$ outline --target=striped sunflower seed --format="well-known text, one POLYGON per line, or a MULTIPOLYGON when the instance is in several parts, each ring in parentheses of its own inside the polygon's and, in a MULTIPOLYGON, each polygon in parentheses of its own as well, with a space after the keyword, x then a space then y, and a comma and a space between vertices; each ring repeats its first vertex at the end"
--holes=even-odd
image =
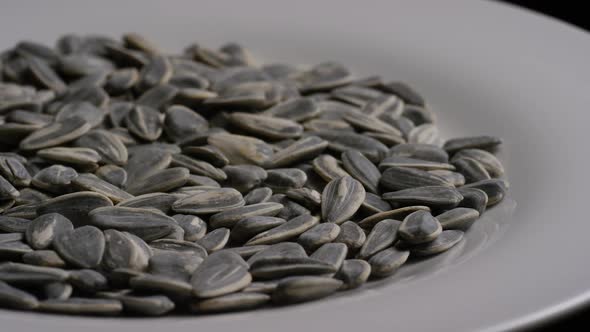
POLYGON ((98 267, 102 260, 105 247, 105 238, 102 232, 97 228, 93 226, 84 226, 76 229, 65 231, 57 234, 53 242, 52 242, 55 249, 65 261, 75 266, 83 268, 93 268, 98 267))
POLYGON ((353 215, 354 215, 365 199, 365 190, 361 183, 349 176, 346 176, 333 180, 327 185, 322 194, 322 217, 324 221, 339 224, 347 220, 353 215))
POLYGON ((125 231, 130 233, 136 235, 146 241, 152 241, 163 237, 170 233, 177 224, 175 220, 158 211, 143 208, 115 207, 105 207, 97 208, 88 213, 88 221, 89 223, 102 229, 115 229, 121 231, 125 231))
POLYGON ((392 274, 399 269, 399 267, 405 263, 410 255, 410 251, 401 251, 393 247, 391 247, 380 252, 371 257, 368 261, 371 267, 371 275, 378 277, 384 277, 392 274))
POLYGON ((45 249, 51 246, 57 235, 58 235, 64 232, 73 230, 74 228, 70 220, 58 213, 50 213, 41 215, 29 223, 28 224, 25 232, 27 243, 36 250, 45 249))
POLYGON ((283 209, 283 205, 278 203, 270 202, 256 204, 243 206, 239 206, 226 209, 209 217, 209 224, 211 228, 228 227, 232 227, 239 221, 244 218, 259 216, 275 216, 283 209))
POLYGON ((439 221, 430 214, 430 212, 422 210, 417 211, 412 213, 405 218, 399 227, 398 232, 401 239, 410 244, 419 244, 433 241, 439 236, 442 231, 442 227, 439 221))
POLYGON ((392 203, 397 203, 405 205, 424 205, 442 209, 455 207, 462 201, 463 197, 456 188, 441 186, 423 186, 425 187, 411 188, 383 194, 383 199, 384 199, 392 203))
POLYGON ((311 276, 301 276, 297 277, 291 277, 280 281, 272 294, 272 302, 279 304, 295 303, 309 301, 325 297, 337 291, 342 285, 342 281, 327 277, 311 276))
POLYGON ((191 306, 191 310, 198 313, 203 312, 223 312, 245 310, 252 309, 261 306, 270 301, 270 296, 266 294, 254 292, 242 292, 240 293, 230 294, 211 298, 195 302, 191 306))
POLYGON ((63 119, 63 121, 55 122, 33 132, 21 141, 19 147, 23 150, 36 150, 61 145, 74 140, 83 135, 90 130, 91 126, 84 119, 77 117, 63 119))
POLYGON ((367 237, 366 240, 360 250, 358 257, 362 259, 366 259, 392 245, 398 238, 399 229, 402 222, 391 219, 385 219, 375 225, 367 237))
POLYGON ((436 218, 440 223, 443 229, 456 229, 463 230, 469 227, 473 222, 479 218, 480 214, 477 210, 469 208, 464 208, 460 207, 453 209, 449 210, 436 216, 436 218))
POLYGON ((379 183, 385 190, 396 191, 407 189, 429 186, 445 186, 452 187, 452 184, 440 177, 422 170, 402 167, 389 167, 384 171, 379 183))
POLYGON ((96 193, 83 191, 79 192, 60 196, 51 199, 40 204, 36 210, 38 215, 42 215, 52 213, 57 213, 62 215, 71 221, 76 226, 80 226, 87 225, 89 212, 100 207, 107 207, 113 205, 112 201, 103 195, 96 193))
POLYGON ((252 277, 248 271, 248 265, 240 256, 235 253, 224 251, 211 254, 203 262, 194 272, 191 279, 191 283, 193 287, 193 295, 199 298, 209 298, 224 295, 238 291, 248 286, 252 282, 252 277), (225 277, 219 278, 220 274, 225 277))
POLYGON ((459 230, 444 230, 434 241, 416 246, 412 247, 411 250, 412 254, 420 256, 426 256, 438 254, 450 249, 455 245, 462 240, 464 233, 459 230))
POLYGON ((366 190, 377 195, 379 193, 378 189, 379 181, 381 174, 377 167, 361 153, 355 150, 349 150, 342 153, 341 157, 344 168, 351 176, 362 183, 366 190))
POLYGON ((263 203, 267 201, 273 194, 272 190, 270 188, 266 187, 262 187, 260 188, 256 188, 252 190, 246 195, 244 196, 245 204, 248 205, 263 203))

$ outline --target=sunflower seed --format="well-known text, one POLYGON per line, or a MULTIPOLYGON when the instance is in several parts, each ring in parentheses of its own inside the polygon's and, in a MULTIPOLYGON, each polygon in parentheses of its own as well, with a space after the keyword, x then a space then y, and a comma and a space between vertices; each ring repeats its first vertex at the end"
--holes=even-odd
POLYGON ((63 259, 72 265, 84 268, 93 268, 98 266, 101 262, 105 246, 105 239, 103 233, 98 228, 91 226, 85 226, 72 230, 67 230, 56 235, 53 242, 53 246, 63 259))
POLYGON ((125 167, 125 169, 128 175, 128 184, 131 184, 135 182, 146 178, 161 170, 166 169, 170 164, 172 159, 171 155, 168 151, 155 149, 147 149, 134 152, 130 157, 125 167), (150 165, 150 167, 145 167, 145 165, 150 165))
POLYGON ((267 257, 258 259, 250 265, 250 271, 254 279, 261 280, 266 280, 299 275, 319 275, 335 273, 336 271, 331 265, 306 257, 267 257))
POLYGON ((164 84, 168 82, 172 75, 173 70, 172 65, 168 59, 162 56, 155 56, 141 69, 140 75, 139 88, 142 90, 146 90, 160 84, 164 84))
POLYGON ((443 252, 451 248, 463 239, 463 232, 459 230, 444 230, 434 241, 416 246, 412 247, 411 250, 412 254, 420 256, 424 256, 433 255, 443 252))
POLYGON ((207 145, 205 146, 189 146, 182 149, 183 153, 191 156, 203 161, 209 162, 211 164, 216 167, 223 167, 229 164, 228 158, 217 148, 212 146, 207 145))
POLYGON ((316 209, 320 207, 321 203, 321 194, 317 191, 309 188, 305 188, 290 189, 285 192, 285 195, 292 200, 303 205, 304 206, 310 209, 316 209))
POLYGON ((417 159, 406 157, 399 156, 393 155, 395 156, 388 157, 382 160, 379 166, 382 169, 386 169, 392 167, 403 167, 414 168, 427 171, 432 170, 454 170, 455 168, 453 165, 445 163, 434 162, 430 161, 417 159))
POLYGON ((50 299, 39 302, 38 310, 50 312, 73 314, 111 315, 119 314, 123 309, 121 302, 117 300, 105 299, 83 298, 72 297, 66 300, 50 299))
POLYGON ((334 278, 343 281, 342 289, 351 289, 356 288, 366 282, 371 274, 371 265, 364 260, 356 259, 351 259, 349 260, 344 260, 340 269, 334 278))
POLYGON ((72 117, 59 122, 55 122, 49 125, 35 131, 21 141, 19 147, 23 150, 36 150, 64 144, 78 138, 90 130, 91 126, 84 119, 77 117, 72 117))
POLYGON ((51 213, 57 213, 62 215, 71 221, 76 227, 88 224, 88 215, 90 211, 100 207, 107 207, 113 205, 112 201, 106 197, 98 193, 81 191, 76 193, 68 194, 53 198, 40 204, 36 210, 38 216, 51 213))
POLYGON ((4 234, 0 234, 0 243, 4 243, 16 241, 20 241, 24 239, 24 237, 23 233, 2 233, 4 234))
POLYGON ((52 161, 61 162, 68 164, 81 165, 93 165, 97 163, 101 160, 101 156, 94 150, 89 148, 79 148, 57 147, 52 148, 44 149, 38 151, 37 155, 41 157, 52 161))
POLYGON ((249 240, 245 245, 273 244, 294 238, 319 223, 319 218, 307 214, 305 214, 294 218, 281 225, 260 233, 249 240))
POLYGON ((401 221, 390 219, 386 219, 377 223, 373 228, 367 237, 366 240, 360 250, 358 257, 362 259, 366 259, 392 245, 397 240, 399 228, 402 223, 401 221))
POLYGON ((317 104, 312 99, 308 98, 297 98, 280 103, 262 113, 265 115, 292 120, 292 121, 301 122, 319 115, 321 111, 317 104))
POLYGON ((370 258, 368 261, 371 267, 371 275, 377 277, 384 277, 392 274, 399 269, 399 267, 405 263, 410 255, 410 251, 401 251, 393 247, 392 247, 379 252, 370 258))
POLYGON ((205 235, 207 228, 207 224, 200 218, 196 216, 190 215, 177 214, 173 216, 173 217, 179 225, 184 231, 184 240, 189 241, 195 241, 201 239, 205 235))
POLYGON ((133 234, 141 238, 146 241, 156 240, 165 236, 171 232, 176 224, 175 220, 167 216, 160 212, 156 212, 150 209, 123 207, 103 207, 92 210, 88 215, 89 223, 104 229, 112 228, 121 231, 125 231, 133 234))
POLYGON ((128 152, 126 147, 117 135, 104 130, 94 130, 79 138, 74 142, 75 146, 89 148, 95 150, 100 155, 102 163, 108 163, 122 166, 126 164, 128 160, 128 152))
POLYGON ((255 246, 249 246, 235 247, 223 249, 226 250, 231 251, 236 253, 242 257, 242 258, 247 259, 260 252, 268 248, 270 246, 266 245, 259 245, 255 246))
POLYGON ((363 113, 357 112, 352 112, 344 115, 344 120, 351 124, 352 126, 362 130, 391 134, 397 136, 401 136, 402 134, 398 129, 382 121, 375 117, 367 115, 363 113))
POLYGON ((228 227, 232 227, 240 220, 244 218, 256 216, 274 216, 280 212, 283 207, 282 204, 271 202, 261 203, 252 205, 240 206, 227 209, 211 216, 209 220, 209 224, 211 228, 228 227))
POLYGON ((65 300, 70 298, 72 294, 73 290, 72 286, 70 284, 59 282, 53 282, 47 284, 43 286, 43 292, 46 299, 50 299, 65 300))
POLYGON ((456 229, 463 230, 469 227, 474 221, 478 219, 480 215, 478 211, 474 209, 468 208, 463 208, 459 207, 459 208, 452 209, 445 212, 436 216, 436 218, 440 223, 444 230, 451 229, 456 229))
POLYGON ((241 165, 231 166, 231 165, 223 168, 223 171, 227 174, 227 179, 225 183, 226 186, 230 186, 239 191, 240 192, 245 193, 258 186, 262 184, 267 177, 267 172, 260 167, 253 165, 241 165))
POLYGON ((28 286, 41 285, 50 282, 61 282, 66 280, 69 276, 69 272, 61 269, 49 267, 36 266, 19 263, 8 262, 0 264, 0 280, 10 284, 28 286))
POLYGON ((451 139, 446 141, 443 147, 446 151, 450 153, 454 153, 464 149, 475 149, 492 150, 502 143, 502 139, 492 136, 477 136, 473 137, 467 137, 451 139))
POLYGON ((24 124, 43 126, 47 125, 53 121, 53 116, 46 114, 31 111, 21 110, 14 110, 7 114, 5 118, 6 122, 14 122, 24 124))
POLYGON ((484 180, 465 185, 462 189, 472 188, 479 189, 485 192, 488 196, 487 207, 492 206, 500 202, 505 196, 508 188, 508 184, 505 180, 497 179, 492 179, 488 180, 484 180))
POLYGON ((110 94, 114 95, 118 95, 123 93, 129 90, 135 86, 139 80, 139 74, 136 68, 123 68, 118 70, 113 71, 110 73, 104 86, 105 90, 110 94))
POLYGON ((393 191, 430 186, 445 186, 452 187, 452 184, 440 177, 422 170, 400 167, 390 167, 385 170, 380 180, 380 184, 384 189, 393 191))
POLYGON ((231 164, 235 165, 244 164, 252 164, 260 166, 268 163, 272 156, 273 152, 272 147, 263 141, 252 137, 221 133, 208 136, 207 143, 219 149, 223 154, 227 156, 231 164))
POLYGON ((177 252, 188 253, 195 256, 203 258, 207 257, 207 250, 200 245, 196 243, 187 241, 171 239, 161 239, 150 242, 150 247, 161 250, 169 250, 177 252))
POLYGON ((491 177, 487 171, 482 164, 471 158, 464 157, 454 160, 453 163, 459 172, 463 174, 467 183, 477 182, 478 181, 491 179, 491 177))
POLYGON ((334 242, 338 243, 342 243, 346 245, 350 252, 355 252, 362 247, 366 240, 366 235, 364 231, 355 223, 351 221, 347 221, 340 225, 340 232, 334 241, 334 242))
POLYGON ((183 186, 188 179, 189 175, 188 169, 181 167, 175 167, 157 171, 143 179, 132 182, 126 188, 127 192, 133 195, 139 195, 157 192, 164 192, 183 186))
POLYGON ((336 239, 340 232, 340 227, 333 223, 322 223, 324 224, 319 224, 311 228, 303 233, 298 237, 297 242, 301 244, 308 252, 312 252, 321 246, 327 243, 331 242, 336 239))
POLYGON ((28 252, 22 255, 22 259, 24 263, 31 265, 41 266, 48 267, 63 268, 66 264, 56 252, 51 250, 35 250, 37 251, 28 252))
POLYGON ((175 212, 193 214, 208 214, 223 211, 231 208, 243 206, 245 203, 241 194, 237 190, 229 188, 220 188, 201 192, 181 199, 172 204, 172 208, 175 212))
POLYGON ((54 165, 47 168, 43 169, 36 174, 31 181, 32 185, 40 189, 58 193, 60 192, 64 192, 74 179, 78 177, 78 174, 75 169, 68 167, 60 165, 54 165))
POLYGON ((185 185, 188 186, 205 186, 217 188, 220 188, 221 186, 218 182, 208 177, 195 175, 191 174, 185 185))
POLYGON ((216 297, 195 302, 191 306, 191 310, 198 312, 223 312, 245 310, 252 309, 261 306, 270 301, 270 295, 254 292, 242 292, 240 293, 230 294, 216 297))
POLYGON ((243 242, 262 232, 284 224, 286 222, 284 219, 268 216, 251 216, 242 218, 234 225, 231 232, 231 236, 232 240, 239 242, 243 242))
POLYGON ((0 198, 3 199, 12 199, 17 198, 20 194, 18 190, 9 182, 1 175, 0 176, 0 198))
POLYGON ((38 250, 48 248, 52 244, 56 237, 58 235, 64 232, 73 230, 73 226, 70 220, 58 213, 50 213, 41 215, 28 224, 26 230, 26 235, 27 243, 33 248, 38 250))
POLYGON ((37 58, 33 57, 29 57, 27 60, 32 78, 39 87, 43 88, 47 88, 53 90, 57 92, 63 92, 67 88, 65 83, 49 65, 45 62, 37 58))
POLYGON ((357 150, 360 152, 373 162, 379 162, 384 157, 388 150, 386 146, 377 140, 363 135, 351 132, 336 131, 330 130, 317 131, 312 133, 329 142, 329 148, 337 152, 344 152, 348 150, 357 150))
POLYGON ((2 281, 0 281, 0 306, 4 307, 20 309, 25 310, 29 310, 37 308, 39 304, 38 300, 35 296, 17 288, 13 287, 2 281))
POLYGON ((106 289, 108 281, 102 274, 94 270, 86 269, 78 270, 71 271, 68 280, 75 288, 84 292, 89 293, 93 293, 102 290, 106 289))
POLYGON ((424 187, 412 188, 383 194, 383 199, 384 199, 392 203, 397 203, 405 205, 426 205, 431 207, 444 209, 456 207, 460 203, 463 198, 463 196, 454 188, 442 186, 426 186, 424 187))
POLYGON ((479 149, 462 149, 453 155, 452 161, 454 161, 463 158, 470 158, 477 161, 478 163, 482 165, 489 174, 494 177, 498 177, 504 175, 504 168, 500 161, 494 155, 487 151, 479 149))
POLYGON ((260 187, 262 188, 258 188, 252 189, 245 197, 244 195, 245 204, 248 205, 256 204, 265 202, 272 196, 273 192, 270 188, 266 187, 260 187))
POLYGON ((104 230, 105 243, 106 243, 102 262, 102 266, 108 270, 113 270, 117 268, 127 268, 141 271, 146 269, 148 265, 149 255, 138 243, 139 239, 135 239, 131 238, 129 233, 122 232, 112 229, 104 230))
POLYGON ((84 101, 77 101, 69 103, 63 105, 58 112, 55 117, 55 121, 62 122, 70 118, 78 117, 86 121, 91 127, 95 127, 102 123, 105 116, 105 112, 101 109, 88 102, 84 101))
POLYGON ((269 187, 275 192, 284 192, 290 189, 294 189, 303 187, 307 180, 307 176, 305 172, 296 168, 275 168, 277 169, 267 170, 267 177, 264 182, 265 185, 269 187))
POLYGON ((331 181, 343 177, 350 175, 343 169, 339 166, 338 160, 330 155, 321 155, 314 159, 312 163, 314 171, 319 175, 326 181, 331 181))
POLYGON ((320 247, 316 250, 313 253, 310 257, 333 267, 335 271, 339 271, 348 253, 348 248, 345 244, 341 243, 325 243, 320 247))
POLYGON ((292 277, 281 280, 272 294, 272 302, 279 304, 295 303, 309 301, 328 296, 337 291, 342 285, 342 281, 326 277, 312 276, 302 276, 298 277, 292 277))
POLYGON ((156 110, 147 106, 140 106, 138 105, 131 110, 127 115, 125 120, 127 127, 131 133, 135 134, 138 137, 147 141, 154 141, 158 139, 162 133, 163 127, 163 116, 156 110))
POLYGON ((155 275, 159 275, 182 280, 188 282, 193 273, 199 265, 203 262, 204 258, 188 252, 183 252, 168 250, 155 252, 149 259, 149 272, 155 275))
POLYGON ((144 273, 138 276, 133 277, 129 280, 129 284, 132 289, 139 292, 162 294, 183 298, 188 297, 191 293, 193 289, 190 283, 178 279, 160 275, 153 275, 144 273))
MULTIPOLYGON (((5 212, 4 210, 3 215, 7 217, 14 217, 27 219, 31 220, 37 217, 37 209, 41 203, 29 203, 22 205, 8 208, 5 212)), ((12 202, 9 199, 8 202, 12 202)))
POLYGON ((366 190, 374 194, 378 194, 378 189, 379 179, 381 178, 381 174, 375 165, 370 161, 361 153, 355 150, 350 150, 343 152, 341 157, 344 168, 351 176, 362 183, 366 190))
POLYGON ((442 231, 442 227, 438 220, 431 215, 430 212, 422 210, 418 210, 407 216, 399 227, 398 232, 401 239, 410 244, 419 244, 433 241, 437 237, 439 236, 442 231))
POLYGON ((386 92, 393 94, 399 97, 407 103, 413 105, 424 106, 425 102, 423 97, 414 90, 413 88, 402 82, 390 82, 379 86, 380 88, 386 92))
POLYGON ((444 179, 448 182, 452 184, 456 187, 464 186, 465 182, 465 178, 462 173, 446 170, 430 170, 428 172, 444 179))
POLYGON ((0 174, 14 186, 29 186, 31 179, 31 175, 21 161, 15 158, 0 157, 0 174))
POLYGON ((459 193, 463 196, 463 200, 459 203, 458 207, 468 208, 472 208, 478 211, 480 215, 484 212, 488 203, 488 198, 487 194, 483 190, 475 188, 458 188, 459 193))
POLYGON ((434 145, 424 144, 406 143, 408 144, 401 144, 397 145, 390 149, 388 155, 391 156, 395 156, 404 157, 429 161, 441 163, 448 163, 449 159, 448 153, 440 147, 434 145))
POLYGON ((229 239, 230 234, 230 230, 227 228, 218 228, 206 234, 204 237, 196 242, 208 251, 208 252, 212 252, 217 251, 225 247, 229 239))
POLYGON ((134 198, 132 195, 105 181, 97 177, 96 175, 88 173, 84 173, 78 175, 72 182, 75 186, 83 190, 96 192, 105 196, 112 200, 114 203, 118 203, 128 199, 134 198))
POLYGON ((30 220, 16 217, 4 216, 0 216, 0 230, 4 232, 13 233, 25 233, 31 222, 30 220))
POLYGON ((349 176, 346 176, 333 180, 327 185, 322 194, 322 217, 324 221, 338 224, 342 223, 352 216, 358 210, 365 198, 365 190, 361 183, 349 176))
POLYGON ((209 122, 198 113, 184 106, 178 105, 173 105, 167 109, 164 127, 166 134, 170 139, 176 142, 181 142, 187 138, 200 134, 204 134, 209 128, 209 122))
POLYGON ((222 181, 227 179, 227 174, 222 170, 206 162, 194 159, 190 157, 180 154, 173 154, 172 157, 172 165, 187 168, 191 173, 195 174, 209 177, 215 180, 222 181))
POLYGON ((303 73, 297 77, 300 90, 307 92, 323 90, 328 90, 350 83, 352 80, 352 76, 348 69, 337 63, 333 62, 327 62, 318 65, 303 73))
POLYGON ((127 182, 127 173, 124 169, 120 167, 115 165, 109 164, 110 165, 105 165, 98 168, 95 173, 98 177, 107 182, 117 187, 121 188, 125 186, 127 182))
POLYGON ((235 253, 224 251, 211 254, 203 262, 194 272, 191 279, 191 283, 193 287, 193 295, 199 298, 209 298, 224 295, 238 291, 246 287, 251 283, 252 277, 248 271, 248 265, 240 256, 235 253))

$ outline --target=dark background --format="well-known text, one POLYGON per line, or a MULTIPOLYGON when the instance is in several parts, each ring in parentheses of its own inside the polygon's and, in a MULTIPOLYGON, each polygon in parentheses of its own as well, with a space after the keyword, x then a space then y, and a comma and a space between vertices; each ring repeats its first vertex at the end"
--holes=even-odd
MULTIPOLYGON (((567 1, 539 1, 521 1, 518 0, 514 1, 502 1, 530 9, 561 20, 586 30, 590 32, 590 11, 584 8, 588 5, 586 1, 577 1, 573 0, 567 1)), ((590 331, 590 308, 585 308, 578 311, 557 319, 541 326, 527 330, 533 332, 573 331, 590 331)))

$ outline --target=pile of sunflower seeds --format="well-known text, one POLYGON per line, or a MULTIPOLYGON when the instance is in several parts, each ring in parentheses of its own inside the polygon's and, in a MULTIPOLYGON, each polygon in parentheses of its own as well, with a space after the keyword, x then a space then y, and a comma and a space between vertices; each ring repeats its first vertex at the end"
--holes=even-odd
POLYGON ((109 37, 65 35, 52 48, 33 42, 22 42, 0 54, 0 307, 73 314, 112 315, 162 315, 172 312, 204 313, 239 310, 309 301, 363 285, 367 280, 391 275, 410 258, 442 253, 462 240, 464 232, 486 209, 502 200, 507 190, 503 166, 493 153, 502 141, 492 135, 441 140, 431 111, 421 95, 402 82, 386 82, 376 76, 357 79, 340 63, 326 62, 309 68, 280 63, 257 65, 248 51, 234 42, 215 50, 192 44, 180 55, 169 55, 139 34, 125 34, 120 41, 109 37))

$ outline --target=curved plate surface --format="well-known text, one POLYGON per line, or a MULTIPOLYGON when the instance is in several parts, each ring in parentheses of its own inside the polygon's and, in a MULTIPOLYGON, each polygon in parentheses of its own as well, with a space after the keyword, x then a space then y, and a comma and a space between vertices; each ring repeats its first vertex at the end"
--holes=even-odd
POLYGON ((587 266, 590 226, 585 208, 588 195, 588 132, 590 96, 590 35, 559 22, 497 3, 466 0, 428 1, 327 1, 309 0, 287 1, 259 0, 237 1, 139 1, 105 0, 87 2, 59 0, 41 1, 2 1, 0 28, 0 48, 7 48, 23 38, 51 43, 65 32, 118 34, 130 31, 140 32, 160 43, 165 49, 176 51, 193 41, 213 46, 229 41, 240 41, 262 59, 312 64, 327 60, 339 60, 360 75, 378 74, 385 78, 406 81, 423 93, 439 117, 444 137, 484 134, 503 136, 506 143, 502 155, 511 184, 511 196, 476 223, 460 246, 431 260, 405 266, 391 278, 350 293, 344 293, 322 301, 278 309, 200 317, 169 317, 156 319, 67 317, 0 310, 3 331, 76 331, 95 332, 124 330, 128 332, 195 331, 277 331, 288 332, 332 330, 341 332, 370 330, 432 331, 497 331, 534 324, 588 302, 590 295, 590 270, 587 266))

